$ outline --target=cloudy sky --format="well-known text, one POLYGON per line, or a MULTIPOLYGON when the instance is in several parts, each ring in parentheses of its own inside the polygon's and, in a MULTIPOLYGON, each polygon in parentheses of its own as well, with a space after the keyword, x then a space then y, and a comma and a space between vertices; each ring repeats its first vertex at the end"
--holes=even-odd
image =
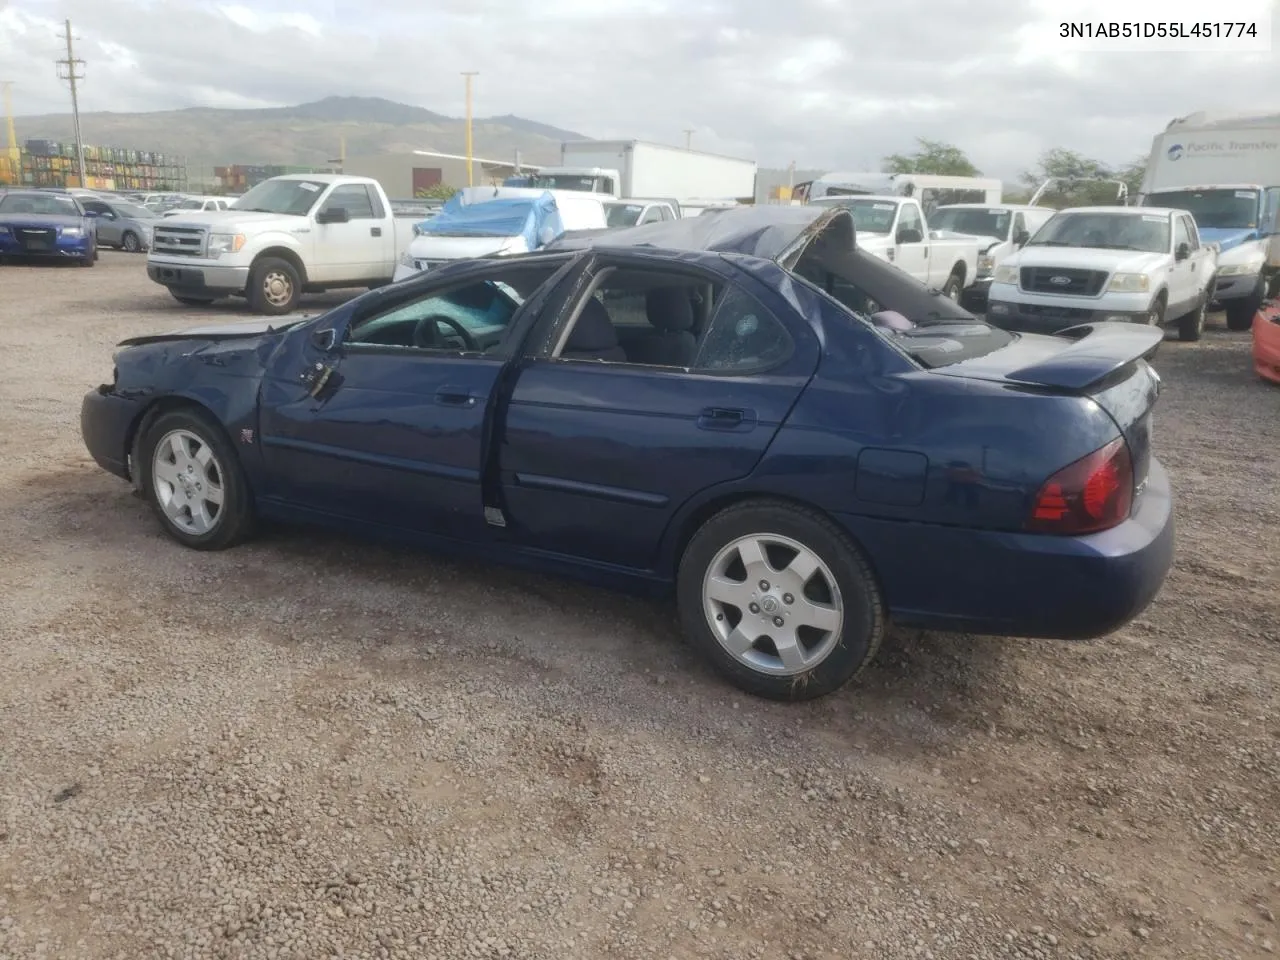
POLYGON ((1280 0, 1235 0, 1217 5, 1187 0, 543 0, 0 0, 0 79, 12 79, 16 115, 69 111, 67 89, 55 76, 62 18, 71 17, 79 56, 88 62, 80 109, 128 112, 191 106, 278 106, 337 95, 381 96, 456 116, 463 113, 463 70, 476 70, 476 115, 516 114, 599 137, 635 137, 679 144, 685 128, 694 128, 694 146, 757 159, 763 165, 831 169, 875 169, 887 153, 911 149, 916 136, 955 142, 988 174, 1012 178, 1046 148, 1062 145, 1116 165, 1148 151, 1152 137, 1173 117, 1198 110, 1280 112, 1280 58, 1270 52, 1227 49, 1175 52, 1111 48, 1098 51, 1068 49, 1056 36, 1061 19, 1169 20, 1227 14, 1235 21, 1263 19, 1268 41, 1280 0))

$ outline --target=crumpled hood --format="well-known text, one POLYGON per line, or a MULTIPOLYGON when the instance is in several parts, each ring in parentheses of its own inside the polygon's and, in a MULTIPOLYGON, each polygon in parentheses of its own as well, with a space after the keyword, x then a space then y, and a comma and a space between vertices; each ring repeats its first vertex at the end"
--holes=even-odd
POLYGON ((217 341, 252 337, 277 332, 300 323, 304 318, 282 320, 257 319, 193 327, 166 333, 133 337, 119 342, 118 346, 123 347, 178 340, 194 340, 217 341))
POLYGON ((1110 272, 1145 272, 1161 265, 1169 258, 1169 254, 1086 248, 1039 246, 1026 246, 1005 262, 1005 266, 1028 267, 1057 267, 1099 270, 1110 272))
POLYGON ((1214 243, 1218 244, 1220 252, 1224 252, 1251 240, 1258 239, 1258 230, 1250 228, 1198 228, 1201 240, 1206 243, 1214 243))

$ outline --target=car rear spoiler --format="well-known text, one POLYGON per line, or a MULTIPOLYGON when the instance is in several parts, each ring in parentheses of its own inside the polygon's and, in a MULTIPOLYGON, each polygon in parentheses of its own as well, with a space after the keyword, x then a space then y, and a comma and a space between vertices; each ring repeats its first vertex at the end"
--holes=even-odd
POLYGON ((1082 391, 1110 377, 1136 361, 1153 357, 1163 339, 1163 331, 1157 327, 1117 322, 1102 322, 1075 326, 1059 332, 1056 336, 1070 339, 1074 341, 1051 357, 1006 374, 1006 379, 1031 385, 1076 391, 1082 391))

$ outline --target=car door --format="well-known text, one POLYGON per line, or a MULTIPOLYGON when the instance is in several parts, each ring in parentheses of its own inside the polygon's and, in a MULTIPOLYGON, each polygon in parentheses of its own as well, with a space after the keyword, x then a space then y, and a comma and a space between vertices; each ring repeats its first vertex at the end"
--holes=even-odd
POLYGON ((895 227, 895 266, 924 283, 929 283, 929 244, 924 222, 918 206, 915 202, 904 202, 899 205, 898 218, 895 227))
MULTIPOLYGON (((699 492, 744 478, 752 472, 818 364, 819 346, 812 328, 762 284, 745 274, 729 274, 622 254, 596 257, 577 281, 577 294, 535 339, 537 346, 520 367, 505 406, 497 471, 508 534, 522 546, 612 567, 652 569, 661 537, 677 512, 699 492), (653 361, 669 345, 672 362, 634 363, 619 345, 618 328, 648 324, 653 361), (683 351, 689 366, 679 366, 675 351, 683 351)), ((641 342, 632 329, 631 349, 641 342)))
POLYGON ((1193 303, 1198 303, 1212 282, 1216 264, 1211 251, 1201 243, 1197 227, 1192 216, 1186 214, 1183 218, 1188 233, 1190 245, 1191 277, 1189 293, 1193 303))
POLYGON ((118 246, 122 241, 122 233, 118 216, 108 204, 99 200, 85 199, 80 202, 86 212, 94 215, 94 228, 99 244, 111 246, 118 246))
POLYGON ((1172 240, 1174 257, 1170 268, 1169 299, 1168 317, 1173 318, 1186 314, 1199 295, 1199 277, 1196 271, 1198 262, 1192 242, 1191 232, 1188 222, 1189 218, 1181 214, 1174 214, 1173 219, 1172 240), (1186 254, 1182 259, 1178 259, 1178 251, 1185 247, 1186 254))
POLYGON ((362 182, 335 186, 313 214, 314 228, 314 251, 308 277, 319 282, 344 282, 377 279, 382 270, 380 258, 383 245, 383 221, 375 218, 368 190, 362 182), (345 219, 329 220, 338 211, 345 211, 345 219))
POLYGON ((264 496, 290 507, 423 534, 466 539, 486 536, 481 487, 486 417, 494 387, 508 359, 506 339, 524 313, 537 307, 531 299, 565 267, 563 258, 524 264, 496 264, 427 286, 391 288, 359 300, 346 318, 319 328, 309 326, 279 352, 263 384, 259 409, 260 444, 269 486, 264 496), (337 342, 329 349, 324 342, 326 328, 337 342))

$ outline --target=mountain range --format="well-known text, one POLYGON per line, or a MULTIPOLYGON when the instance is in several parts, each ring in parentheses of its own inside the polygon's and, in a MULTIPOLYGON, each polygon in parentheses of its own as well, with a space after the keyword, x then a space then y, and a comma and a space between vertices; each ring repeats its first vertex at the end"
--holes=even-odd
MULTIPOLYGON (((253 109, 192 108, 141 113, 91 112, 80 116, 84 144, 152 151, 186 157, 190 175, 209 174, 213 166, 235 164, 324 165, 337 158, 344 142, 347 156, 422 149, 459 154, 465 151, 465 120, 381 98, 333 96, 293 106, 253 109)), ((508 159, 518 150, 524 162, 551 164, 559 160, 561 141, 590 139, 582 134, 513 115, 473 118, 473 151, 478 157, 508 159)), ((66 142, 74 139, 72 118, 69 113, 14 117, 18 139, 51 139, 66 142)))

